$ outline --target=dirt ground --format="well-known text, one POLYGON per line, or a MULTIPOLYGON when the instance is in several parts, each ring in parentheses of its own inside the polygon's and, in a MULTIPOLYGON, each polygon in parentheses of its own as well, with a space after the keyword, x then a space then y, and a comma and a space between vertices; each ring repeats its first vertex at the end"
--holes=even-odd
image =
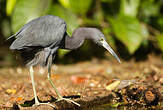
POLYGON ((52 65, 52 79, 62 96, 66 98, 70 98, 80 104, 80 106, 75 105, 71 103, 64 101, 56 101, 56 94, 54 90, 51 86, 46 77, 47 73, 47 68, 36 67, 34 68, 35 72, 35 80, 38 99, 39 97, 40 102, 49 102, 55 106, 55 108, 45 105, 36 106, 32 106, 34 103, 34 99, 32 87, 28 69, 24 67, 20 67, 0 68, 0 109, 5 110, 9 110, 13 109, 18 110, 54 110, 52 109, 61 110, 94 110, 123 109, 127 110, 129 109, 133 110, 140 109, 156 109, 163 110, 163 60, 159 57, 153 56, 155 55, 150 55, 147 61, 135 62, 134 60, 128 61, 121 61, 124 62, 120 64, 116 61, 100 60, 94 59, 91 61, 79 62, 75 64, 59 65, 52 65))

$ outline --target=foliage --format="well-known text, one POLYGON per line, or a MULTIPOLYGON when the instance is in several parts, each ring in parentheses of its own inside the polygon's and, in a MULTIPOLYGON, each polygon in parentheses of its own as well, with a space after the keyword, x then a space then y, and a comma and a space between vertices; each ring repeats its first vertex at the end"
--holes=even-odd
MULTIPOLYGON (((5 27, 2 29, 0 29, 5 37, 8 37, 6 33, 12 33, 8 31, 17 32, 24 24, 33 19, 43 15, 50 14, 59 16, 67 22, 68 28, 68 33, 71 35, 74 29, 80 26, 91 26, 100 28, 104 33, 107 39, 111 39, 111 44, 116 47, 114 43, 117 39, 123 44, 130 54, 134 54, 138 50, 141 45, 144 45, 144 42, 151 42, 155 43, 151 38, 156 40, 158 45, 154 48, 160 48, 163 52, 163 34, 162 36, 163 30, 163 4, 162 0, 60 0, 56 1, 52 0, 6 0, 6 7, 2 10, 6 10, 6 14, 0 14, 0 19, 4 23, 0 23, 0 27, 5 27), (8 30, 9 27, 12 27, 12 29, 8 30)), ((62 51, 58 53, 61 56, 68 52, 62 51)), ((148 43, 145 44, 148 46, 148 43)))
POLYGON ((24 24, 33 19, 46 14, 48 11, 48 9, 51 3, 51 0, 33 0, 35 1, 31 0, 20 0, 16 3, 15 10, 13 12, 12 17, 11 15, 12 27, 14 33, 18 31, 24 24))
POLYGON ((136 18, 134 18, 127 16, 121 16, 119 17, 110 19, 111 25, 113 26, 113 30, 116 36, 119 40, 125 44, 131 54, 133 54, 140 45, 142 41, 143 37, 141 30, 141 26, 136 18))
POLYGON ((85 15, 90 7, 91 4, 93 0, 59 0, 59 1, 65 8, 69 9, 78 14, 80 14, 85 15))
POLYGON ((17 0, 7 0, 6 7, 6 13, 9 17, 10 16, 14 8, 16 1, 17 0))
POLYGON ((163 33, 157 36, 158 44, 162 51, 163 51, 163 33))
POLYGON ((68 10, 63 7, 61 7, 61 6, 57 4, 58 5, 55 5, 51 6, 51 7, 48 14, 55 15, 60 17, 65 20, 66 24, 67 22, 67 27, 68 29, 67 30, 70 35, 72 34, 73 30, 79 26, 79 24, 80 23, 76 22, 73 21, 77 21, 77 16, 75 14, 68 10))

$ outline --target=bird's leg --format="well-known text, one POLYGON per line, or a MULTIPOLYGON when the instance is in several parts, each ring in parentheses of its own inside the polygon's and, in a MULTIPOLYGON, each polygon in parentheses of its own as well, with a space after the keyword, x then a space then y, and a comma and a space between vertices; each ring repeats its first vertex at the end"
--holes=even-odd
POLYGON ((28 71, 30 71, 30 75, 32 83, 33 91, 35 99, 35 103, 36 105, 39 104, 38 98, 37 97, 35 85, 34 80, 34 73, 33 66, 30 66, 30 70, 28 71))
POLYGON ((52 104, 46 103, 40 103, 37 97, 35 85, 34 80, 34 73, 33 66, 30 66, 29 72, 30 70, 30 75, 32 83, 33 91, 35 100, 35 104, 32 106, 37 106, 43 104, 48 105, 55 108, 52 104))
POLYGON ((62 96, 61 95, 54 84, 53 83, 51 79, 51 76, 50 67, 48 67, 48 73, 47 77, 50 83, 54 89, 58 97, 58 99, 62 99, 62 96))
POLYGON ((52 55, 50 55, 48 59, 48 66, 47 64, 48 68, 48 73, 47 77, 50 83, 54 89, 57 95, 58 96, 57 101, 65 100, 71 103, 75 103, 73 104, 80 106, 80 104, 77 104, 79 103, 72 101, 74 100, 63 98, 59 92, 54 84, 51 79, 51 69, 52 59, 52 55))

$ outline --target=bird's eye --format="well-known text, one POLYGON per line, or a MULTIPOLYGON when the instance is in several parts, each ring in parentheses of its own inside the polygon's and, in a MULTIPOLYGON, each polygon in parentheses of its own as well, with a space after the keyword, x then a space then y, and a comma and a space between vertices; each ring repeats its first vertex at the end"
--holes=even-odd
POLYGON ((101 38, 100 41, 103 41, 105 39, 101 38))

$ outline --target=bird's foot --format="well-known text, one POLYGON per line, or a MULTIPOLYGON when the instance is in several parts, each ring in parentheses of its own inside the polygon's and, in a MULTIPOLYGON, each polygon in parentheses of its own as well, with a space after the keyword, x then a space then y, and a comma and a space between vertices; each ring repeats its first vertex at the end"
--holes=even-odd
POLYGON ((57 102, 63 100, 68 101, 66 102, 72 103, 78 106, 80 106, 80 104, 70 99, 65 98, 61 97, 63 98, 59 98, 58 97, 57 102))
POLYGON ((44 103, 37 102, 32 106, 38 106, 43 105, 47 105, 52 107, 55 108, 55 106, 49 103, 50 102, 44 103))

